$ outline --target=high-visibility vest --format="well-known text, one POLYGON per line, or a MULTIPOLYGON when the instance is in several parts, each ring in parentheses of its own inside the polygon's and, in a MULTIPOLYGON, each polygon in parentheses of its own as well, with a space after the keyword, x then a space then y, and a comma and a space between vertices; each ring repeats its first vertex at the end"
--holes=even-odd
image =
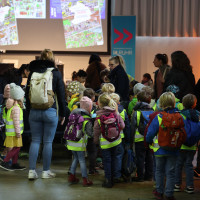
POLYGON ((68 104, 68 107, 71 112, 73 109, 74 104, 79 101, 79 96, 74 96, 76 97, 72 98, 68 104))
MULTIPOLYGON (((135 137, 134 141, 137 142, 143 142, 144 140, 144 136, 143 135, 139 133, 138 128, 136 128, 135 137)), ((139 125, 141 113, 140 111, 136 111, 137 115, 136 114, 137 118, 137 127, 139 127, 139 125)))
MULTIPOLYGON (((121 135, 119 135, 118 139, 112 142, 110 142, 103 137, 101 133, 100 138, 100 145, 101 149, 108 149, 118 145, 122 142, 121 135)), ((100 126, 101 128, 101 123, 100 119, 97 119, 100 126)))
MULTIPOLYGON (((85 120, 83 123, 82 130, 84 134, 84 135, 79 141, 75 141, 67 140, 67 145, 66 145, 68 149, 68 150, 77 151, 86 151, 87 140, 88 138, 85 131, 85 127, 88 121, 89 120, 85 120)), ((83 118, 85 119, 88 118, 86 119, 90 118, 86 115, 84 115, 83 118)))
MULTIPOLYGON (((126 110, 124 108, 121 113, 120 114, 120 115, 123 120, 124 122, 125 120, 125 114, 126 110)), ((124 130, 121 130, 120 135, 122 139, 125 137, 123 131, 124 130)))
MULTIPOLYGON (((5 130, 6 136, 16 136, 14 124, 13 119, 11 117, 11 113, 14 107, 13 105, 10 109, 9 108, 6 115, 6 119, 5 123, 6 123, 5 129, 7 130, 5 130)), ((20 133, 22 134, 24 129, 23 116, 23 112, 19 105, 17 103, 17 105, 20 109, 20 133)))

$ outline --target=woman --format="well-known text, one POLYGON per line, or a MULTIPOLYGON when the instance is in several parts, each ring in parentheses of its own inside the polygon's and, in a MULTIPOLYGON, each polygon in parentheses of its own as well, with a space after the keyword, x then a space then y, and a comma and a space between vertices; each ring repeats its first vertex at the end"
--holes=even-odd
POLYGON ((120 95, 121 102, 122 101, 129 101, 129 80, 126 72, 125 71, 123 66, 124 64, 123 58, 120 56, 114 56, 109 59, 109 65, 111 72, 109 76, 110 81, 115 87, 115 92, 120 95))
POLYGON ((176 51, 171 54, 172 68, 170 72, 167 75, 165 80, 164 89, 163 91, 165 92, 167 87, 170 85, 174 85, 178 86, 179 90, 176 97, 181 100, 185 95, 190 93, 193 94, 194 94, 195 82, 195 78, 193 73, 192 72, 192 68, 190 64, 190 61, 185 53, 181 51, 176 51))
POLYGON ((50 168, 52 153, 52 144, 55 134, 58 122, 58 111, 61 118, 61 124, 63 124, 65 119, 66 108, 65 101, 65 92, 64 83, 62 79, 62 75, 55 66, 53 53, 50 49, 45 49, 41 54, 41 60, 35 60, 31 62, 29 68, 30 72, 27 83, 26 92, 26 99, 27 103, 26 106, 28 110, 30 110, 29 120, 31 132, 32 140, 30 147, 29 154, 29 171, 28 176, 29 180, 33 180, 39 177, 38 176, 35 170, 36 168, 36 163, 38 155, 39 148, 41 143, 43 142, 43 167, 42 178, 51 178, 55 177, 55 173, 51 172, 50 168), (52 85, 52 89, 54 93, 54 99, 53 104, 50 108, 44 109, 39 109, 33 108, 33 103, 31 104, 29 98, 32 93, 30 90, 30 83, 33 83, 31 77, 37 73, 44 73, 49 70, 51 67, 53 76, 52 85))
POLYGON ((102 82, 101 80, 100 73, 102 70, 106 69, 106 66, 101 62, 101 58, 96 54, 91 54, 89 61, 89 65, 87 69, 86 70, 87 76, 85 84, 86 89, 87 88, 91 88, 95 91, 99 90, 102 82))
POLYGON ((156 100, 160 97, 163 92, 163 88, 166 76, 169 72, 170 71, 170 67, 167 65, 168 61, 168 58, 166 54, 156 54, 153 62, 155 67, 156 67, 159 69, 154 72, 155 73, 154 82, 154 97, 156 100))

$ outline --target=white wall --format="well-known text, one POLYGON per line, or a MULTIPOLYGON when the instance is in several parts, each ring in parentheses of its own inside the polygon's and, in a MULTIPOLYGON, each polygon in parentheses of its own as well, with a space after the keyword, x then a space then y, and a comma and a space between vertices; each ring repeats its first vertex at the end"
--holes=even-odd
MULTIPOLYGON (((135 70, 136 74, 135 79, 140 81, 144 73, 149 72, 153 77, 153 72, 156 70, 153 63, 154 56, 158 53, 166 53, 169 57, 169 64, 171 63, 170 56, 171 53, 177 50, 181 50, 185 52, 188 56, 191 62, 196 79, 196 82, 200 77, 200 38, 176 38, 170 37, 172 38, 164 37, 136 37, 136 66, 135 70)), ((79 69, 86 69, 88 65, 89 55, 71 55, 65 54, 67 55, 55 55, 55 58, 63 62, 65 69, 65 75, 64 73, 65 80, 70 79, 73 71, 77 71, 79 69)), ((35 55, 26 54, 20 55, 22 54, 5 54, 1 55, 1 59, 18 60, 18 66, 15 66, 20 68, 21 64, 28 63, 34 59, 35 55)), ((103 63, 107 65, 108 64, 108 60, 110 56, 101 56, 103 63)))

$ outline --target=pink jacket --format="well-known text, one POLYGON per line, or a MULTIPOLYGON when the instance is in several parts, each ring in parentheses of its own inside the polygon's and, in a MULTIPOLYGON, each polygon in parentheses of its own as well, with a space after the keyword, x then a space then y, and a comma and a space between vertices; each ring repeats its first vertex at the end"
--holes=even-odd
MULTIPOLYGON (((97 116, 100 116, 104 114, 108 114, 112 112, 116 114, 117 114, 121 130, 122 129, 124 129, 125 125, 123 120, 119 114, 120 113, 115 112, 117 111, 111 108, 106 106, 107 107, 103 107, 101 110, 97 111, 97 116)), ((94 136, 94 143, 97 144, 99 143, 99 138, 101 134, 101 129, 99 124, 97 120, 95 120, 94 127, 93 126, 94 136)))
POLYGON ((9 109, 13 106, 14 106, 11 113, 11 117, 13 120, 14 125, 15 129, 15 132, 18 138, 20 135, 20 109, 17 105, 17 102, 15 100, 8 98, 6 102, 6 108, 9 109))

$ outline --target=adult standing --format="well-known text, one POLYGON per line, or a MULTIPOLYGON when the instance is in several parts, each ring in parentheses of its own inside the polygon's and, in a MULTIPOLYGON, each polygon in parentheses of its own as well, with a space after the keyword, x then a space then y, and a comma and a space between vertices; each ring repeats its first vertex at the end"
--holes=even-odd
POLYGON ((106 67, 102 62, 100 56, 96 54, 91 54, 89 61, 89 65, 86 70, 87 76, 85 84, 86 89, 87 88, 91 88, 95 91, 99 90, 101 86, 102 81, 100 76, 100 72, 105 69, 106 69, 106 67))
POLYGON ((165 82, 166 76, 169 73, 170 69, 169 65, 167 65, 168 61, 168 58, 166 54, 162 54, 158 53, 160 54, 156 54, 153 62, 155 67, 159 68, 153 73, 155 73, 154 80, 154 97, 156 100, 159 99, 159 98, 163 92, 163 87, 165 82))
POLYGON ((125 102, 129 101, 129 80, 127 74, 124 69, 126 67, 122 67, 125 65, 122 57, 118 55, 116 56, 114 56, 109 59, 109 65, 111 72, 109 76, 110 81, 115 87, 115 92, 120 95, 120 99, 125 102))
POLYGON ((165 92, 167 87, 170 85, 175 85, 179 87, 179 92, 178 92, 176 97, 181 100, 185 95, 190 93, 193 94, 194 94, 195 83, 195 79, 194 75, 192 71, 192 68, 190 64, 190 61, 186 54, 182 51, 176 51, 171 54, 172 67, 169 73, 167 74, 164 86, 164 90, 163 91, 165 92))
POLYGON ((65 92, 64 83, 62 79, 62 75, 55 66, 53 53, 50 49, 46 49, 41 52, 41 60, 35 60, 31 62, 29 68, 30 72, 27 83, 26 92, 26 98, 27 102, 26 105, 28 110, 30 110, 29 119, 31 133, 32 139, 29 152, 29 169, 28 178, 31 180, 38 178, 38 176, 35 170, 36 168, 36 163, 40 146, 43 138, 43 167, 42 178, 51 178, 56 177, 54 173, 50 171, 50 167, 52 154, 52 144, 55 134, 58 122, 58 111, 61 118, 61 123, 64 123, 66 110, 65 99, 65 92), (31 106, 29 98, 31 77, 36 73, 45 73, 49 68, 53 69, 52 72, 53 76, 52 85, 52 89, 54 93, 54 103, 50 108, 46 109, 39 109, 33 108, 33 103, 31 106))

